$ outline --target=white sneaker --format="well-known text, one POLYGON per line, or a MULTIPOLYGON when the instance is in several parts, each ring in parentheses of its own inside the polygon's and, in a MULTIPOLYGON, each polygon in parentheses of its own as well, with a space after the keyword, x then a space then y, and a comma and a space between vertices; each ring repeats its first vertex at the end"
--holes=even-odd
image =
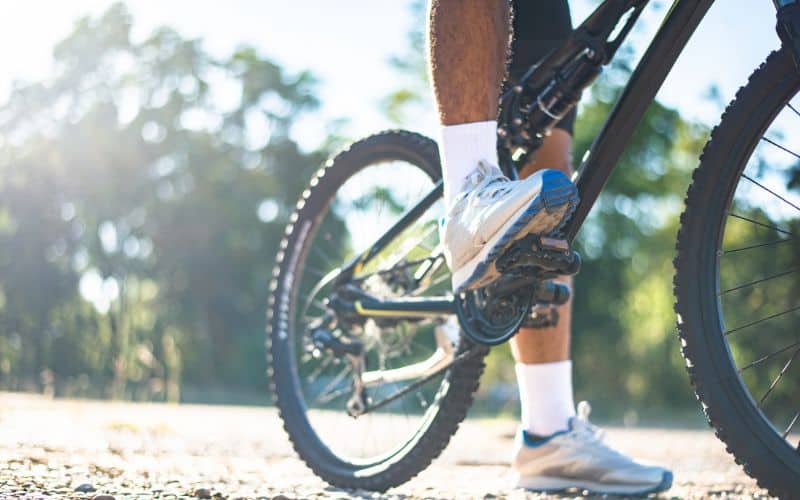
POLYGON ((570 216, 578 202, 577 189, 566 175, 556 170, 541 170, 524 180, 512 181, 505 177, 498 167, 481 162, 476 170, 465 180, 462 190, 449 209, 442 228, 446 257, 451 270, 454 293, 485 286, 500 277, 494 262, 511 243, 531 233, 545 235, 560 228, 570 216))
POLYGON ((518 432, 512 464, 515 475, 515 487, 538 491, 559 491, 575 488, 599 494, 630 495, 641 495, 665 491, 671 487, 673 476, 669 470, 636 461, 611 448, 603 442, 601 432, 587 420, 590 409, 588 403, 583 402, 578 405, 579 416, 571 418, 569 430, 558 433, 537 442, 523 431, 518 432))

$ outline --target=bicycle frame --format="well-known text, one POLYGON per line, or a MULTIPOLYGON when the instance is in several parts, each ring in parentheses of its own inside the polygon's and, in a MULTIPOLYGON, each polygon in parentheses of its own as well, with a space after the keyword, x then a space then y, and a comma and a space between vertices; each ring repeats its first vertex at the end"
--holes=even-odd
POLYGON ((686 44, 715 0, 675 0, 670 11, 632 75, 579 168, 579 173, 576 182, 581 201, 566 227, 567 240, 572 242, 613 171, 631 137, 686 44))
MULTIPOLYGON (((580 202, 565 229, 566 238, 571 243, 584 223, 590 211, 616 166, 626 146, 686 44, 715 0, 674 0, 673 5, 633 73, 580 166, 575 181, 580 197, 580 202)), ((366 297, 354 303, 354 313, 366 317, 424 317, 452 315, 455 309, 453 298, 441 297, 383 300, 366 297)), ((591 29, 601 27, 611 32, 628 12, 645 7, 649 0, 605 0, 595 11, 573 34, 563 47, 546 57, 539 69, 545 71, 576 44, 575 34, 592 22, 591 29)), ((337 283, 344 284, 389 242, 412 223, 419 215, 432 206, 441 194, 442 188, 441 180, 417 205, 413 207, 369 249, 345 266, 336 278, 337 283)), ((788 6, 800 6, 797 0, 773 0, 775 7, 782 11, 788 6)), ((624 28, 619 38, 623 38, 628 33, 624 28)), ((612 42, 618 46, 621 41, 616 39, 612 42)))

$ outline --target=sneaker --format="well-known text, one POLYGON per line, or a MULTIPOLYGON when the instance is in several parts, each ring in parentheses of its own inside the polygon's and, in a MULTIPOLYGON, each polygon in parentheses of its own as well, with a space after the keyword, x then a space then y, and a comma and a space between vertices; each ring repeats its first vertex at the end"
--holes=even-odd
POLYGON ((566 175, 556 170, 541 170, 523 180, 511 181, 495 166, 482 161, 478 167, 465 181, 461 192, 448 210, 442 229, 445 254, 452 273, 453 289, 455 293, 486 286, 500 277, 494 262, 511 243, 531 233, 546 235, 562 227, 573 211, 578 201, 577 189, 566 175))
POLYGON ((671 488, 673 476, 669 470, 637 461, 611 448, 603 442, 602 435, 588 420, 590 409, 588 403, 583 402, 578 405, 578 416, 571 419, 569 430, 560 432, 543 439, 534 438, 523 430, 518 433, 512 465, 515 475, 515 487, 544 492, 560 491, 575 488, 598 494, 627 495, 642 495, 661 492, 671 488))

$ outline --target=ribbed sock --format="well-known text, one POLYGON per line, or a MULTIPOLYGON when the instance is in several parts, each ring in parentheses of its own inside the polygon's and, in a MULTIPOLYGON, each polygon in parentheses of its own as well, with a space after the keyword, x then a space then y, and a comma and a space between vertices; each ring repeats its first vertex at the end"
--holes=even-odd
POLYGON ((494 165, 498 165, 497 146, 497 123, 493 120, 477 122, 445 126, 441 128, 441 151, 443 166, 444 188, 444 197, 447 207, 451 206, 454 199, 461 191, 465 179, 477 166, 480 160, 484 160, 494 165))
POLYGON ((569 426, 569 420, 575 416, 575 409, 572 386, 572 364, 570 360, 550 363, 532 364, 516 363, 515 368, 520 394, 522 427, 529 433, 538 436, 549 436, 556 432, 567 430, 569 426))

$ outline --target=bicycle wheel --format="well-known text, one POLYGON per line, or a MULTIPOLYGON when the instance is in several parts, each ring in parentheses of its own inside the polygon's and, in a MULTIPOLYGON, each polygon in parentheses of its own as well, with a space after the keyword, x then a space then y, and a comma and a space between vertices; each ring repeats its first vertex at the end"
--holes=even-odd
POLYGON ((800 133, 800 77, 787 50, 775 51, 750 78, 727 109, 719 126, 713 131, 688 191, 677 244, 675 287, 679 334, 690 377, 711 425, 744 470, 773 495, 786 499, 800 492, 800 423, 800 337, 795 326, 800 314, 800 241, 794 236, 800 233, 800 133))
MULTIPOLYGON (((422 471, 441 452, 465 416, 483 369, 484 348, 474 347, 476 354, 425 381, 419 371, 412 377, 396 370, 430 362, 450 347, 452 357, 470 347, 463 338, 452 343, 459 331, 453 320, 388 318, 341 322, 332 336, 358 341, 366 352, 361 380, 374 380, 366 386, 366 401, 376 402, 407 389, 407 394, 376 411, 351 418, 347 406, 354 398, 359 367, 353 357, 321 348, 310 338, 314 324, 331 311, 327 301, 336 285, 337 270, 372 245, 405 211, 430 191, 441 176, 437 146, 432 140, 404 131, 387 131, 356 142, 333 158, 315 176, 296 207, 278 255, 268 313, 268 359, 272 386, 284 425, 297 453, 316 474, 337 487, 381 491, 400 484, 422 471), (452 332, 445 341, 447 326, 452 332)), ((350 285, 379 297, 442 295, 449 292, 450 278, 438 240, 438 223, 443 204, 440 199, 350 279, 350 285)))

